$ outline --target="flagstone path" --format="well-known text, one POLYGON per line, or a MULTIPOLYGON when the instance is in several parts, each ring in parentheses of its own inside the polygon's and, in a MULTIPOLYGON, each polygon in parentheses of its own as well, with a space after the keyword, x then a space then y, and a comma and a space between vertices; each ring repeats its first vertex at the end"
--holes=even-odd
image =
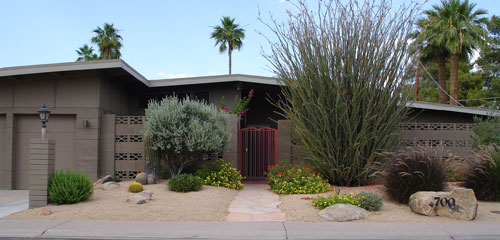
POLYGON ((227 221, 285 221, 285 215, 278 207, 281 202, 278 195, 271 192, 268 184, 245 184, 244 188, 239 193, 229 206, 229 213, 227 217, 227 221))

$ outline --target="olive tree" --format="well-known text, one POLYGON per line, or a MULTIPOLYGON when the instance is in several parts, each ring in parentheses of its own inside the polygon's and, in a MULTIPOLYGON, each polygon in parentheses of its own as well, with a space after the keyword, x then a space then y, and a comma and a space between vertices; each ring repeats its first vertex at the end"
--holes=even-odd
POLYGON ((187 99, 181 100, 175 97, 168 97, 159 102, 157 101, 151 101, 146 110, 146 121, 144 125, 144 136, 148 139, 150 148, 158 153, 162 160, 166 161, 167 168, 172 176, 180 174, 187 165, 201 161, 209 155, 223 152, 229 144, 230 134, 227 129, 228 121, 224 112, 219 112, 217 108, 213 105, 208 105, 202 102, 187 99))
POLYGON ((282 100, 274 103, 282 110, 283 116, 290 120, 298 141, 303 148, 305 159, 335 185, 365 185, 369 179, 371 162, 378 161, 377 153, 384 150, 392 149, 398 142, 398 123, 408 114, 405 105, 408 99, 408 92, 400 90, 407 84, 405 77, 413 58, 409 51, 409 41, 418 5, 403 6, 398 10, 392 11, 388 1, 343 1, 339 0, 319 1, 313 9, 301 0, 292 4, 296 9, 289 11, 289 20, 285 23, 271 22, 266 24, 273 33, 273 37, 268 37, 272 50, 265 55, 282 86, 282 100))

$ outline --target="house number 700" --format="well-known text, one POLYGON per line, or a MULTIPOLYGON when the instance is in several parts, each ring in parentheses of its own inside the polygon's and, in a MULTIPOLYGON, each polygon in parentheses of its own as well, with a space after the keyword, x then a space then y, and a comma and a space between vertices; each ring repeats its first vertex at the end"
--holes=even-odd
POLYGON ((455 207, 456 203, 455 199, 453 198, 449 198, 434 197, 435 201, 436 199, 435 206, 437 207, 439 203, 442 207, 444 207, 448 205, 449 208, 451 208, 455 207))

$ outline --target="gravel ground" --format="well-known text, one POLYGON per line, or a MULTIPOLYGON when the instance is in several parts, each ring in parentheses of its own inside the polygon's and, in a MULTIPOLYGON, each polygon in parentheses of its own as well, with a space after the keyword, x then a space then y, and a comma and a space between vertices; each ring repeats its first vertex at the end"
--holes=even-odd
POLYGON ((94 190, 94 196, 89 200, 70 205, 50 205, 44 208, 51 210, 53 213, 47 216, 39 216, 40 208, 27 210, 7 216, 1 220, 43 219, 58 220, 103 220, 126 221, 225 221, 228 213, 228 206, 238 193, 238 191, 221 187, 203 186, 199 192, 180 193, 169 191, 165 182, 157 184, 144 186, 144 191, 153 192, 152 200, 143 204, 138 204, 126 202, 127 197, 134 194, 127 191, 128 187, 131 181, 120 182, 120 187, 110 190, 104 190, 98 189, 94 190))
MULTIPOLYGON (((356 193, 362 191, 377 191, 383 198, 383 207, 378 211, 371 212, 369 216, 363 220, 358 220, 358 222, 412 222, 435 221, 443 221, 452 222, 461 221, 455 219, 443 217, 429 217, 417 214, 411 211, 408 205, 395 202, 389 199, 385 193, 382 185, 371 185, 373 186, 355 187, 331 187, 340 190, 340 194, 349 192, 356 193)), ((323 222, 328 220, 319 216, 319 210, 313 207, 310 198, 316 196, 315 194, 300 194, 295 195, 280 195, 281 202, 280 209, 285 213, 287 221, 323 222)), ((500 211, 500 202, 485 202, 479 201, 478 212, 475 221, 500 221, 500 214, 493 213, 490 211, 500 211)), ((326 196, 333 193, 333 191, 320 194, 326 196)))

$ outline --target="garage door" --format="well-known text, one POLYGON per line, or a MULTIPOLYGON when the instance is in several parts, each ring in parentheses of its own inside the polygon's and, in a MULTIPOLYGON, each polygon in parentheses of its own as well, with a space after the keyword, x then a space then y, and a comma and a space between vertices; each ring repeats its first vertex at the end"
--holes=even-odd
MULTIPOLYGON (((40 132, 41 124, 37 115, 15 115, 15 130, 14 151, 15 155, 14 170, 14 189, 28 189, 29 185, 29 143, 31 138, 40 138, 40 132)), ((74 115, 51 115, 48 123, 47 124, 47 138, 56 140, 56 152, 55 156, 56 160, 55 165, 56 170, 74 169, 75 150, 74 152, 76 116, 74 115)))
POLYGON ((5 146, 6 142, 5 135, 5 115, 0 115, 0 189, 6 189, 5 184, 5 179, 4 179, 6 176, 5 172, 6 168, 5 159, 5 146))

